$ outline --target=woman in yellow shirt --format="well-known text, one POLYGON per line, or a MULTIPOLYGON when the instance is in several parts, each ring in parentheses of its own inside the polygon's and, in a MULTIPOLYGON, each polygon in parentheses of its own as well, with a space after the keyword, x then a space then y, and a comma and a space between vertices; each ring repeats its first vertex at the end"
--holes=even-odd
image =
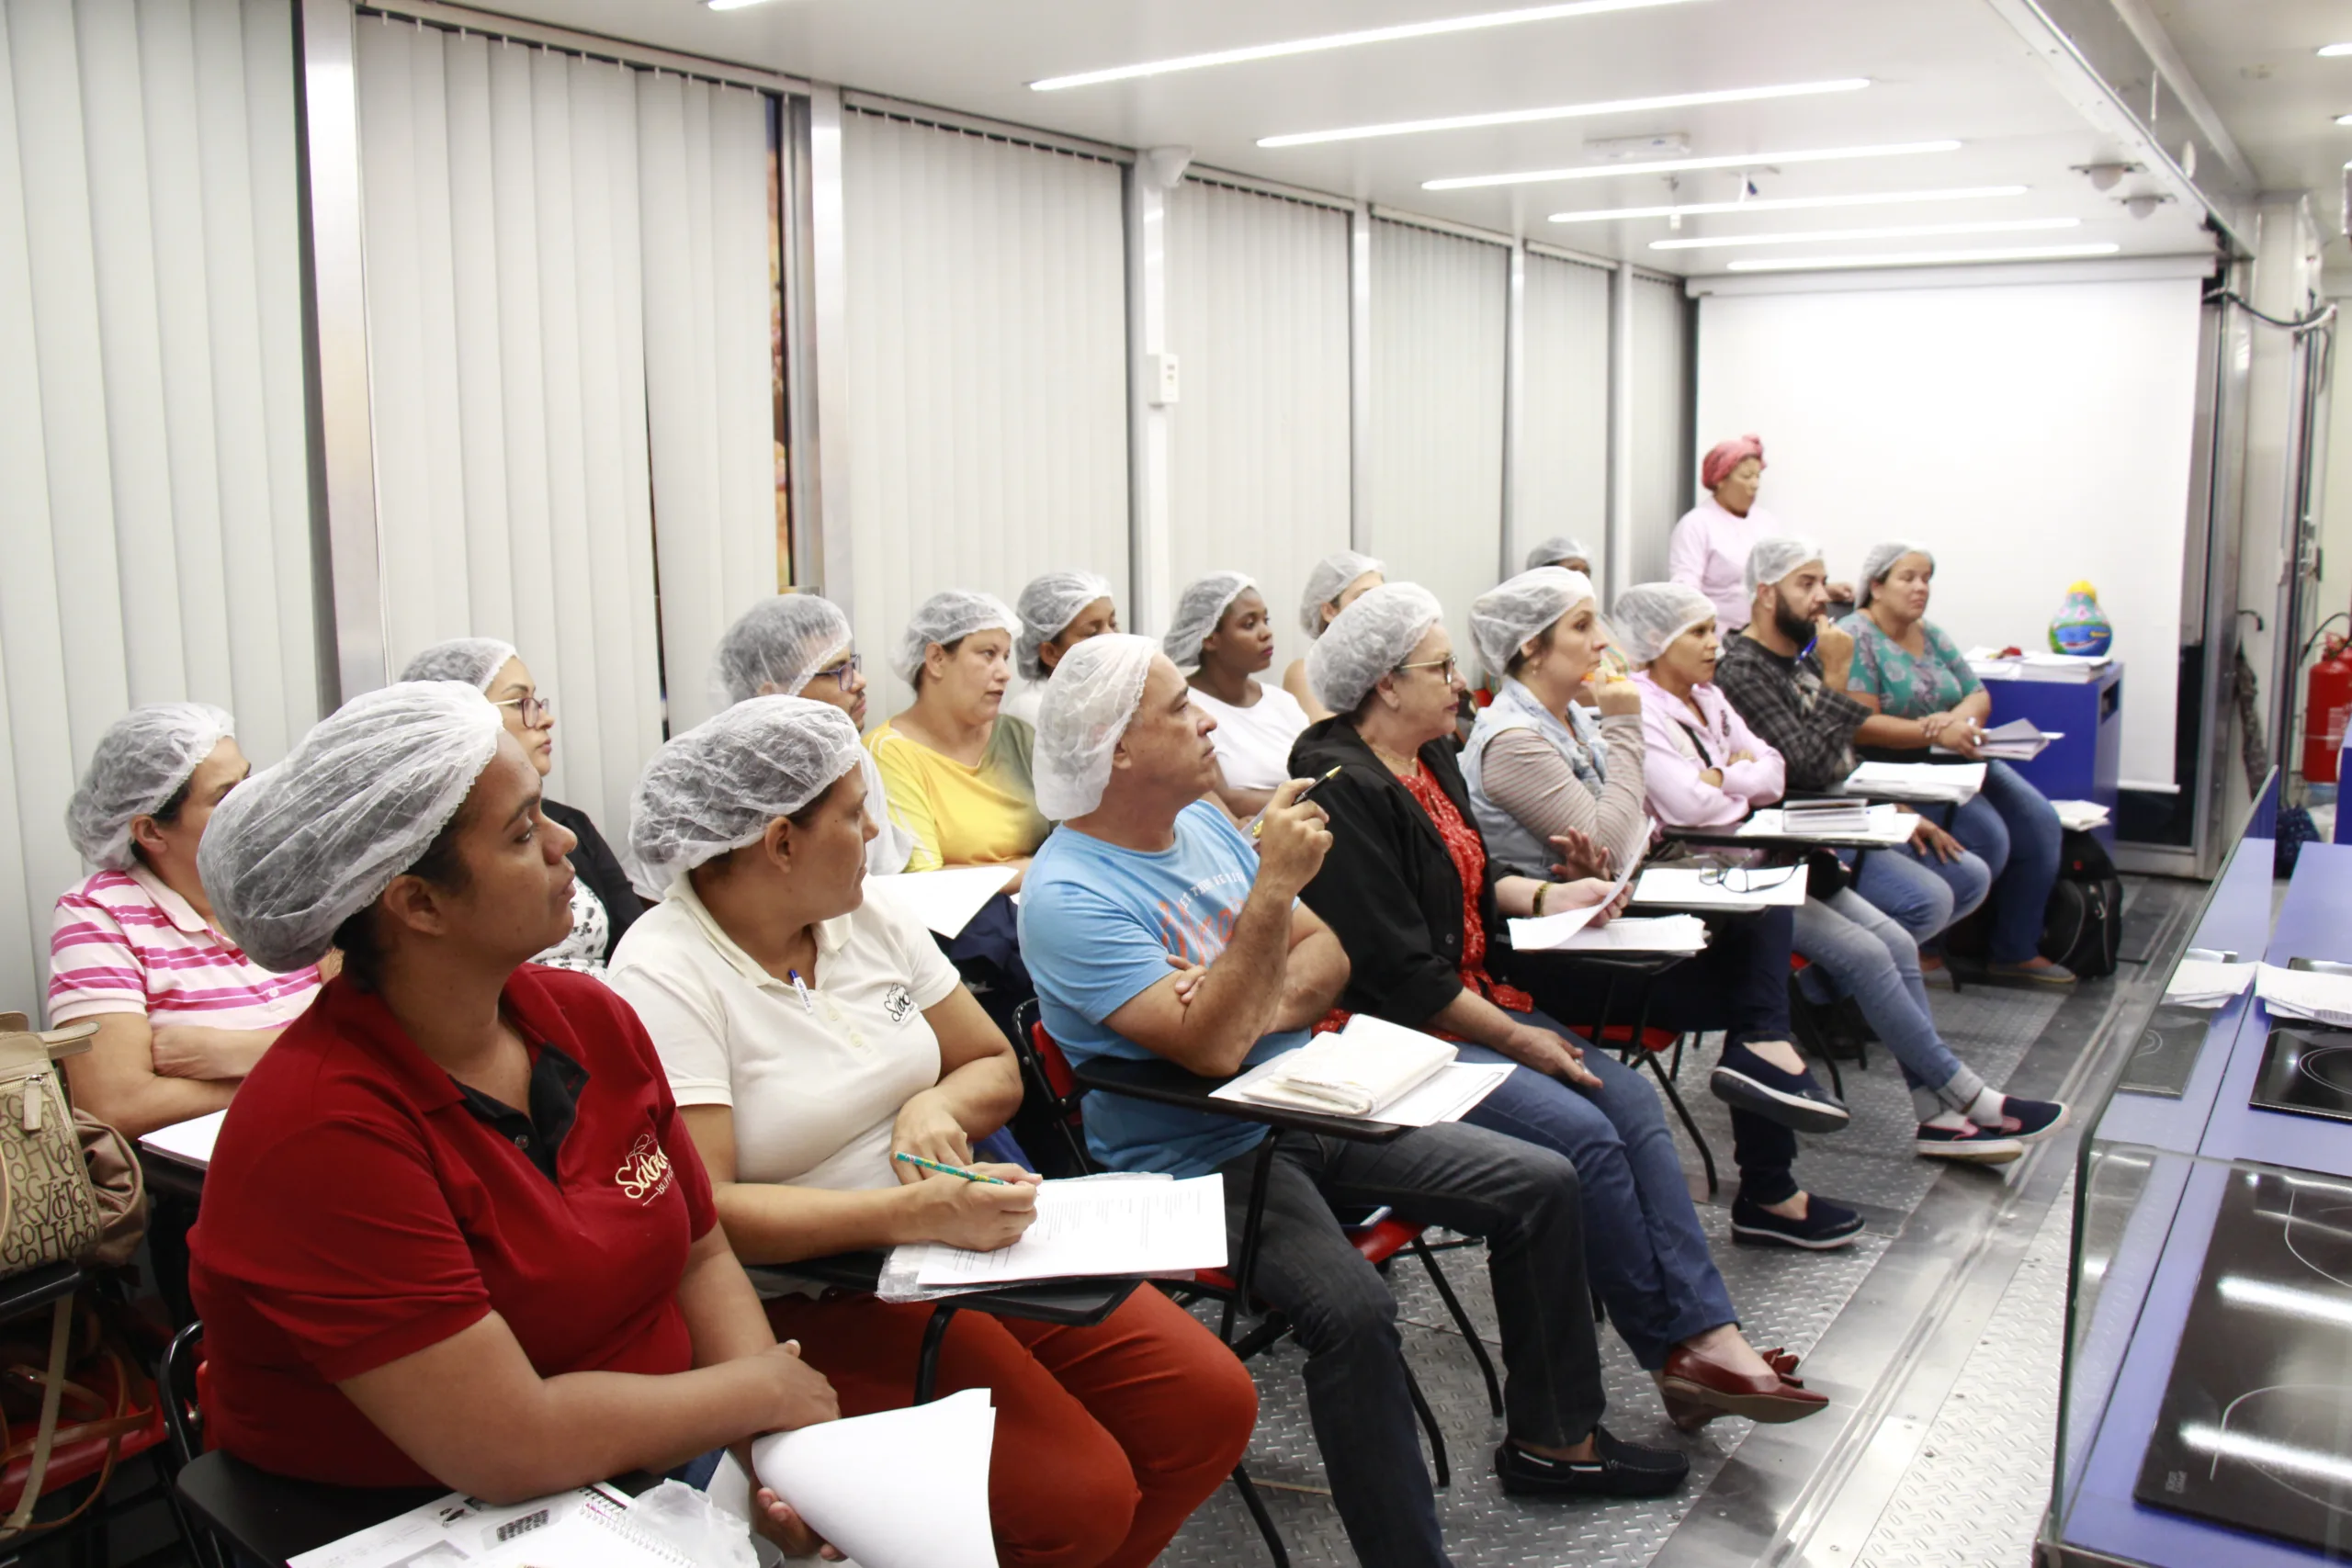
POLYGON ((919 605, 893 653, 893 670, 915 687, 915 703, 865 739, 884 780, 892 815, 916 841, 906 870, 915 874, 957 864, 1025 864, 1051 828, 1036 808, 1031 765, 1035 732, 1028 724, 1000 712, 1012 672, 1011 653, 1021 625, 1010 608, 992 595, 950 589, 919 605))

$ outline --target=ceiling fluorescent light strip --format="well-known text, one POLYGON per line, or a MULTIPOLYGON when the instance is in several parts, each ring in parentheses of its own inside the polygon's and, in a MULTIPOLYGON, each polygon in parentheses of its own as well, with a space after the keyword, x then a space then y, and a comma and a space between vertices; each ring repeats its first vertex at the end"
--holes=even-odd
POLYGON ((1847 255, 1736 259, 1725 265, 1732 272, 1820 270, 1938 265, 1954 265, 1984 262, 2067 259, 2114 254, 2121 248, 2113 242, 2040 247, 2010 247, 1847 255))
POLYGON ((1812 243, 1838 243, 1864 241, 2072 229, 2080 225, 2079 218, 2067 217, 2041 219, 1891 226, 1835 231, 1802 231, 1672 239, 1651 242, 1650 250, 1669 251, 1812 243))
POLYGON ((1539 108, 1499 111, 1272 136, 1259 139, 1257 147, 1273 149, 1469 129, 1496 127, 1735 103, 1798 97, 1862 90, 1871 85, 1867 77, 1697 92, 1539 108))
POLYGON ((2021 185, 1973 187, 1954 187, 1913 191, 1860 193, 1822 197, 1769 198, 1615 209, 1587 209, 1552 214, 1547 220, 1563 224, 1594 221, 1616 221, 1733 213, 1796 210, 2000 197, 2026 194, 2030 187, 2021 185))
POLYGON ((1577 0, 1567 3, 1451 17, 1238 48, 1041 79, 1028 84, 1033 91, 1052 92, 1139 78, 1328 51, 1663 6, 1696 3, 1692 0, 1577 0))
POLYGON ((722 12, 741 9, 762 4, 767 3, 767 0, 703 0, 706 6, 711 10, 722 12))
POLYGON ((1438 191, 1731 168, 1758 168, 1763 166, 1952 152, 1963 146, 1959 140, 1736 154, 1434 179, 1422 183, 1423 190, 1438 191))
POLYGON ((2319 56, 2328 58, 2352 56, 2352 42, 2339 42, 2324 46, 2316 51, 2319 56))

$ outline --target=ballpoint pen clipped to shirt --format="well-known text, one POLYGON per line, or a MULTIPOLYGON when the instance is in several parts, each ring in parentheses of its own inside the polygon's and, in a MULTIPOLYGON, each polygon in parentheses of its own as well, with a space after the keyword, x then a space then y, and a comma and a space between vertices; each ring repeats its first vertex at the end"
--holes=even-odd
POLYGON ((906 1152, 896 1152, 893 1157, 929 1171, 982 1184, 1009 1185, 1001 1179, 930 1159, 906 1152))
MULTIPOLYGON (((1305 801, 1321 785, 1338 776, 1342 770, 1341 765, 1335 765, 1325 773, 1308 782, 1294 799, 1293 806, 1305 801)), ((1261 837, 1262 829, 1262 812, 1260 818, 1251 823, 1249 835, 1254 841, 1261 837)))
POLYGON ((803 1004, 805 1010, 813 1014, 813 1003, 808 987, 796 968, 787 971, 790 981, 803 1004))

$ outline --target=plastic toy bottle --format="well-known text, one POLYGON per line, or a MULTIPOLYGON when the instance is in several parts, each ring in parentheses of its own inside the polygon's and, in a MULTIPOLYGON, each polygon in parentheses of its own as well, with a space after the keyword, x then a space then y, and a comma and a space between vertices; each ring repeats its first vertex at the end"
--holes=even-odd
POLYGON ((2071 585, 2064 603, 2049 624, 2050 647, 2056 653, 2083 656, 2102 656, 2108 653, 2113 641, 2112 625, 2098 603, 2095 586, 2087 581, 2077 581, 2071 585))

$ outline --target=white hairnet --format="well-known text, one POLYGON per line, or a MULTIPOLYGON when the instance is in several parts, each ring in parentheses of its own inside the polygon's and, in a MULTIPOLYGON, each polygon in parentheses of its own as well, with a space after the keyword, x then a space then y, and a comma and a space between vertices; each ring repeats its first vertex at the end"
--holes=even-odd
POLYGON ((1038 809, 1047 819, 1057 822, 1090 814, 1098 807, 1110 778, 1114 752, 1138 707, 1157 645, 1147 637, 1108 633, 1079 643, 1057 663, 1047 683, 1040 705, 1033 758, 1033 778, 1038 809))
POLYGON ((417 862, 455 816, 497 750, 503 728, 499 710, 470 686, 456 682, 408 682, 357 695, 313 728, 287 759, 232 789, 212 816, 198 852, 198 873, 220 925, 252 959, 269 970, 286 973, 314 962, 327 952, 340 925, 375 901, 390 884, 417 862))
POLYGON ((1253 579, 1236 570, 1213 572, 1188 584, 1181 592, 1169 630, 1160 647, 1180 670, 1195 670, 1201 661, 1203 641, 1216 631, 1226 613, 1241 592, 1258 588, 1253 579))
POLYGON ((738 618, 722 635, 713 653, 709 682, 714 705, 721 709, 760 694, 763 686, 780 694, 797 695, 817 671, 853 643, 849 619, 840 607, 814 593, 779 593, 758 603, 738 618))
POLYGON ((1442 620, 1442 608, 1433 594, 1415 583, 1391 582, 1367 592, 1340 612, 1307 655, 1307 680, 1319 701, 1337 714, 1351 714, 1384 676, 1405 661, 1430 627, 1442 620))
POLYGON ((141 705, 120 717, 103 733, 66 810, 67 838, 86 862, 107 869, 126 870, 133 863, 130 826, 137 817, 153 814, 183 786, 220 741, 234 735, 232 716, 219 708, 193 702, 141 705))
POLYGON ((1917 554, 1926 558, 1932 571, 1934 564, 1933 555, 1925 546, 1907 541, 1889 541, 1872 547, 1864 557, 1860 581, 1857 587, 1858 607, 1869 605, 1872 598, 1874 586, 1883 581, 1897 561, 1906 555, 1917 554))
POLYGON ((842 709, 815 700, 774 694, 746 699, 661 746, 648 763, 633 795, 629 844, 654 884, 666 888, 681 875, 734 849, 758 840, 775 819, 794 814, 816 800, 840 778, 859 769, 862 752, 855 725, 842 709))
POLYGON ((1385 563, 1377 558, 1351 550, 1340 550, 1318 560, 1310 571, 1301 600, 1300 625, 1309 638, 1319 638, 1326 625, 1319 612, 1335 599, 1351 584, 1367 573, 1385 572, 1385 563))
POLYGON ((1745 586, 1751 600, 1760 587, 1778 583, 1808 562, 1826 561, 1824 547, 1813 541, 1786 536, 1771 536, 1760 539, 1752 547, 1744 569, 1745 586))
POLYGON ((1470 614, 1470 635, 1484 667, 1492 676, 1503 676, 1520 648, 1578 605, 1596 597, 1592 584, 1583 573, 1555 566, 1541 566, 1512 578, 1475 600, 1470 614))
POLYGON ((508 660, 520 657, 514 645, 494 638, 469 637, 446 640, 428 647, 413 657, 398 675, 401 682, 458 681, 486 694, 495 675, 508 660))
POLYGON ((1526 568, 1531 570, 1544 567, 1557 566, 1570 559, 1582 560, 1589 564, 1592 558, 1592 553, 1583 542, 1568 536, 1554 536, 1544 540, 1531 550, 1526 559, 1526 568))
POLYGON ((1685 631, 1718 615, 1713 602, 1699 589, 1681 582, 1666 581, 1634 586, 1620 596, 1611 611, 1611 623, 1619 635, 1628 659, 1636 665, 1646 665, 1657 660, 1667 646, 1685 631))
POLYGON ((1048 572, 1030 581, 1020 593, 1015 607, 1023 626, 1015 643, 1015 659, 1023 677, 1032 682, 1044 682, 1049 673, 1038 652, 1043 644, 1061 635, 1079 615, 1094 602, 1114 596, 1112 584, 1099 574, 1080 570, 1048 572))
POLYGON ((978 632, 988 629, 1000 629, 1017 638, 1023 627, 1012 609, 992 594, 963 590, 946 590, 933 595, 917 607, 892 654, 891 667, 899 679, 912 683, 931 645, 951 646, 978 632))

